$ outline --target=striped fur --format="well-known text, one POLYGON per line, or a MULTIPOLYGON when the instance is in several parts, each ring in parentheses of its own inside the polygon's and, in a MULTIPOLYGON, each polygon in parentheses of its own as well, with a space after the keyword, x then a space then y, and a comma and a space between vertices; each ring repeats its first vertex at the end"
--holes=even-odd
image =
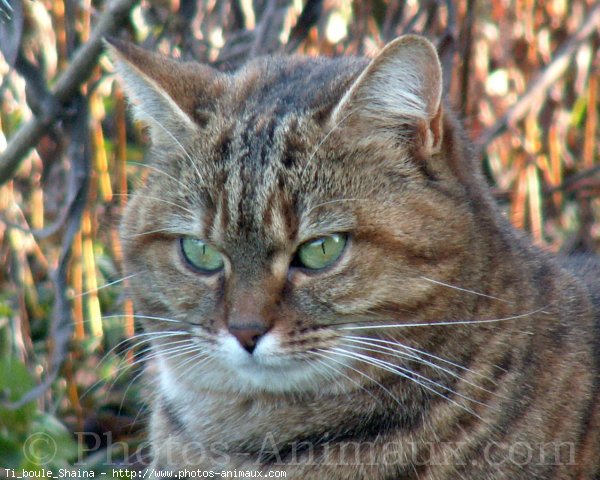
POLYGON ((150 127, 149 176, 130 203, 122 225, 125 265, 136 307, 146 331, 155 334, 149 380, 156 390, 151 427, 155 467, 166 469, 208 469, 286 470, 290 479, 599 479, 598 396, 599 271, 589 259, 584 269, 548 256, 511 228, 497 210, 458 123, 440 102, 441 72, 434 48, 421 37, 407 36, 390 43, 374 60, 292 57, 255 59, 236 73, 225 74, 200 65, 178 63, 117 41, 110 48, 138 117, 150 127), (340 260, 325 271, 309 272, 289 264, 299 246, 309 239, 344 231, 350 239, 340 260), (213 244, 226 258, 223 272, 207 276, 187 268, 179 251, 179 239, 188 235, 213 244), (267 330, 249 355, 228 329, 249 317, 267 330))

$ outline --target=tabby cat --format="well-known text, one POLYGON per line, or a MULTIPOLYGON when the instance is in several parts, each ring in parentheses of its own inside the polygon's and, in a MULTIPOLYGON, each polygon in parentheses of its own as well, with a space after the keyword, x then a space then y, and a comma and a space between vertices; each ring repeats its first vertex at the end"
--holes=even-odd
POLYGON ((271 57, 255 59, 234 73, 222 73, 206 65, 179 62, 119 41, 111 41, 110 51, 138 119, 148 126, 151 139, 147 181, 132 198, 122 223, 125 264, 137 313, 153 348, 147 376, 153 389, 151 431, 154 470, 192 475, 238 470, 296 479, 600 479, 599 361, 600 267, 584 259, 560 260, 537 249, 522 234, 512 229, 493 203, 478 164, 455 118, 441 101, 442 75, 438 55, 428 39, 406 35, 388 44, 374 59, 345 58, 271 57))

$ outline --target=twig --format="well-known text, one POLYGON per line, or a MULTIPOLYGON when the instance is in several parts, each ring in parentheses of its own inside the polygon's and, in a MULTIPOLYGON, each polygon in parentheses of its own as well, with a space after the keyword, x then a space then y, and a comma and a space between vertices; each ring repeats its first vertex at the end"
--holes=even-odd
MULTIPOLYGON (((57 219, 51 224, 40 229, 33 229, 28 227, 24 227, 7 219, 4 214, 0 214, 0 222, 4 223, 7 227, 20 231, 33 236, 39 239, 47 238, 53 235, 59 231, 71 216, 74 205, 78 200, 78 194, 77 190, 70 188, 67 195, 65 206, 61 206, 57 219)), ((71 182, 71 187, 73 186, 73 182, 71 182)))
POLYGON ((306 37, 311 29, 318 21, 321 16, 323 8, 323 0, 308 0, 303 9, 297 21, 290 34, 288 42, 285 46, 285 52, 291 52, 296 50, 301 43, 306 37))
POLYGON ((568 191, 574 186, 578 183, 595 175, 600 174, 600 165, 596 165, 578 173, 572 175, 567 178, 560 184, 547 189, 544 192, 545 195, 550 195, 557 192, 562 191, 568 191))
POLYGON ((441 37, 439 38, 436 46, 439 54, 443 72, 443 91, 446 95, 450 90, 452 78, 452 71, 457 44, 456 39, 456 33, 457 29, 456 24, 456 13, 453 1, 451 0, 446 0, 445 2, 447 13, 447 24, 441 37))
POLYGON ((79 95, 76 101, 77 114, 70 119, 67 129, 72 132, 71 142, 68 148, 68 154, 71 166, 69 181, 69 191, 74 193, 75 200, 71 203, 68 218, 67 229, 63 239, 62 249, 57 269, 51 275, 54 286, 55 299, 51 329, 52 344, 50 362, 50 370, 43 382, 26 393, 17 401, 3 404, 6 408, 17 409, 41 396, 50 386, 57 376, 68 351, 68 346, 72 333, 72 321, 69 302, 66 295, 68 287, 67 276, 72 244, 74 238, 80 227, 81 218, 85 207, 87 197, 91 165, 89 139, 87 101, 79 95))
POLYGON ((420 6, 418 10, 407 22, 404 26, 402 30, 402 34, 411 33, 415 33, 414 29, 421 18, 426 13, 428 2, 423 2, 420 6))
POLYGON ((245 28, 245 18, 243 10, 241 3, 241 0, 232 0, 230 3, 232 22, 230 28, 232 30, 241 30, 245 28))
POLYGON ((130 10, 140 0, 114 0, 100 18, 87 43, 81 46, 68 67, 59 78, 51 90, 53 101, 47 102, 41 106, 42 112, 34 117, 21 127, 14 135, 0 158, 0 185, 11 179, 23 158, 37 143, 49 127, 62 114, 62 106, 70 100, 77 92, 81 84, 87 80, 102 50, 102 38, 113 33, 127 20, 130 10))
POLYGON ((254 37, 254 31, 242 30, 229 38, 225 46, 220 50, 218 58, 212 63, 215 67, 226 70, 235 68, 248 59, 250 46, 252 44, 254 37))
POLYGON ((476 0, 467 0, 464 28, 461 37, 461 56, 462 60, 460 94, 461 96, 460 111, 462 118, 467 118, 468 99, 468 95, 470 75, 471 60, 474 17, 474 13, 476 5, 476 0))
POLYGON ((256 34, 255 38, 249 53, 250 58, 260 55, 276 51, 279 44, 278 38, 282 28, 286 10, 289 6, 287 0, 268 0, 267 4, 259 23, 255 30, 256 34))
POLYGON ((10 21, 12 17, 13 9, 10 4, 7 0, 0 0, 0 21, 4 22, 5 20, 10 21))
POLYGON ((397 36, 396 28, 401 24, 404 17, 405 2, 401 1, 396 1, 390 3, 386 12, 386 15, 382 29, 382 38, 386 44, 397 36))
POLYGON ((585 21, 577 33, 565 44, 559 50, 554 58, 532 84, 526 92, 496 123, 482 134, 476 143, 480 150, 484 150, 496 136, 500 134, 509 126, 523 118, 535 102, 540 103, 546 95, 549 88, 562 76, 568 65, 572 56, 583 42, 598 29, 600 22, 600 1, 596 3, 588 13, 585 21))
POLYGON ((29 107, 35 115, 42 113, 45 105, 49 105, 56 100, 50 93, 40 68, 36 66, 31 62, 19 51, 14 65, 15 69, 25 80, 27 103, 29 107))
POLYGON ((434 0, 429 3, 426 8, 426 13, 427 11, 426 17, 425 24, 423 28, 423 34, 433 33, 438 19, 439 19, 439 11, 440 5, 438 0, 434 0))

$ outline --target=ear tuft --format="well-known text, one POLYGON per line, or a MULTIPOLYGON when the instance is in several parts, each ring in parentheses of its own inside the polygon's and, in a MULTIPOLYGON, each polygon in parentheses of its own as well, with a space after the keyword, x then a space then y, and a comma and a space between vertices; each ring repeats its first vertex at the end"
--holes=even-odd
POLYGON ((413 35, 405 35, 391 42, 375 57, 350 88, 333 112, 333 121, 338 122, 354 114, 370 128, 397 129, 403 125, 415 125, 421 122, 438 122, 440 115, 442 87, 442 70, 435 47, 424 37, 413 35))

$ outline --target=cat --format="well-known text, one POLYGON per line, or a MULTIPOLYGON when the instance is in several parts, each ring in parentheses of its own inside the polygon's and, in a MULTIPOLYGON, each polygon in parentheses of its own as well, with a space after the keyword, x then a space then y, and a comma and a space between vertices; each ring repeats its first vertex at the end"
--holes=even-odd
POLYGON ((151 142, 147 182, 133 195, 122 222, 125 275, 131 275, 131 296, 153 349, 147 377, 154 392, 150 429, 154 457, 149 472, 238 471, 297 479, 600 479, 599 387, 600 266, 592 259, 561 259, 536 249, 524 234, 514 230, 495 206, 477 161, 457 120, 442 100, 442 73, 436 49, 423 37, 408 34, 391 42, 374 58, 265 57, 252 60, 236 72, 222 73, 204 64, 179 62, 114 39, 107 46, 137 118, 148 126, 151 142))

